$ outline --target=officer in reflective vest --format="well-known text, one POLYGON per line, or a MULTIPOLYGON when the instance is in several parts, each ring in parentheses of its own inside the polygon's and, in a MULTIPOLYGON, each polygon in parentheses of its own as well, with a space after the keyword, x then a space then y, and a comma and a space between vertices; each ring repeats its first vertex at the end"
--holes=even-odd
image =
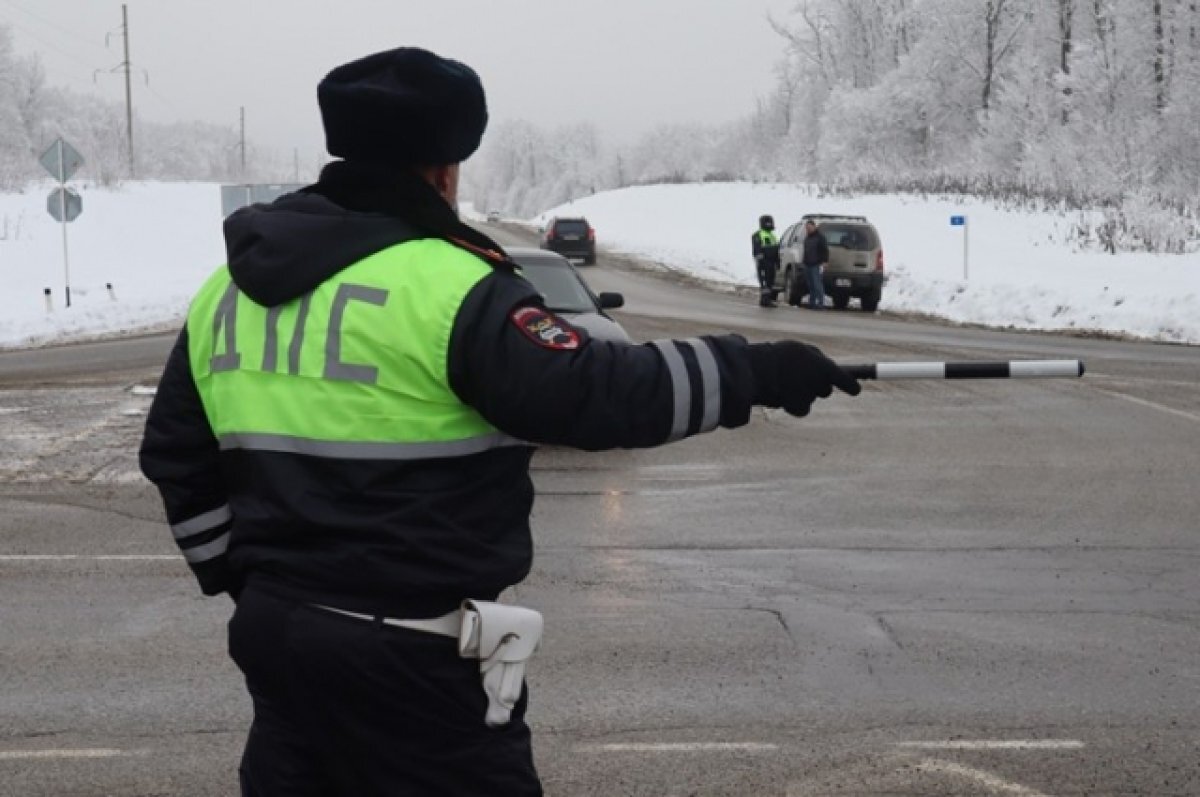
POLYGON ((775 284, 777 271, 780 263, 779 242, 775 234, 773 216, 764 215, 759 218, 759 229, 752 235, 752 253, 754 257, 760 289, 760 306, 766 307, 775 306, 778 291, 775 284))
POLYGON ((801 415, 835 388, 856 395, 859 384, 815 348, 793 341, 751 344, 736 334, 632 344, 595 340, 551 313, 498 245, 458 219, 458 165, 478 148, 488 118, 482 84, 470 67, 417 48, 402 48, 368 56, 330 71, 317 88, 331 162, 315 184, 273 202, 241 209, 224 222, 228 259, 199 290, 162 375, 141 443, 140 467, 161 493, 172 534, 205 595, 229 594, 237 604, 229 626, 229 652, 244 675, 255 711, 240 770, 243 795, 539 795, 521 673, 542 629, 540 615, 522 607, 496 608, 495 598, 528 575, 532 557, 530 460, 538 443, 589 449, 654 446, 747 421, 756 403, 801 415))

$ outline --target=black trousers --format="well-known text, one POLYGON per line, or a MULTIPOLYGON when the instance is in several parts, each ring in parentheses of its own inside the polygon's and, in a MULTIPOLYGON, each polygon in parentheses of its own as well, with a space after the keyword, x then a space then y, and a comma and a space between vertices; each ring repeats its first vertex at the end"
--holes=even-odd
POLYGON ((255 712, 240 770, 243 797, 454 797, 493 795, 541 797, 542 791, 532 758, 530 732, 523 719, 529 694, 524 694, 507 726, 493 730, 484 723, 486 704, 477 661, 459 658, 455 639, 349 617, 280 599, 249 587, 242 593, 229 626, 229 653, 245 675, 255 712))
POLYGON ((778 293, 775 284, 777 269, 779 264, 774 260, 763 259, 756 261, 756 267, 760 288, 760 304, 766 305, 775 300, 778 293))

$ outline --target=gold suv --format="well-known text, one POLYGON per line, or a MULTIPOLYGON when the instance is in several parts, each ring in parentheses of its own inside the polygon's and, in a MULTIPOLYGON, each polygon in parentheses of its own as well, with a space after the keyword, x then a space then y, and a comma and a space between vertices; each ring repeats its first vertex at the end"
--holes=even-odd
POLYGON ((790 305, 799 306, 809 291, 802 263, 805 224, 810 220, 816 222, 818 231, 824 234, 829 248, 829 261, 821 276, 825 292, 837 309, 846 309, 851 298, 858 298, 864 311, 874 312, 878 307, 886 280, 882 244, 876 228, 862 216, 808 214, 787 228, 780 240, 780 264, 776 285, 790 305))

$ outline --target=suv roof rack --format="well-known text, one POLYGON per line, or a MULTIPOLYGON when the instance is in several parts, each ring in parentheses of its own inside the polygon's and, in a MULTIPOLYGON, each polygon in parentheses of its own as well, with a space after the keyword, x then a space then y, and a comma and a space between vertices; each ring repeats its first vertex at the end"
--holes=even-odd
POLYGON ((865 216, 838 214, 805 214, 801 220, 816 219, 824 220, 831 219, 845 220, 865 222, 867 221, 865 216))

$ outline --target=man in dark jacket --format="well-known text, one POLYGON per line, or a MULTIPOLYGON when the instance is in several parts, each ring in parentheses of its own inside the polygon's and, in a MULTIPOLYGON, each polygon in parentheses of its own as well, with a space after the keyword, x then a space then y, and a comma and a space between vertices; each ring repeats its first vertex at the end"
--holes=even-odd
POLYGON ((822 273, 829 261, 829 250, 827 240, 814 221, 810 219, 805 224, 806 235, 803 241, 803 250, 802 261, 808 286, 809 307, 813 309, 823 309, 825 302, 825 296, 822 273))
POLYGON ((228 260, 198 292, 159 384, 140 450, 141 470, 159 487, 173 535, 205 594, 229 593, 237 604, 229 629, 229 652, 244 674, 255 712, 240 770, 243 795, 538 795, 521 670, 541 630, 537 613, 489 603, 526 576, 531 564, 529 464, 537 443, 589 449, 654 446, 748 421, 752 405, 779 407, 799 416, 835 388, 857 395, 859 384, 815 348, 793 341, 751 344, 735 334, 635 345, 595 340, 551 313, 498 245, 457 219, 458 164, 477 149, 488 117, 482 85, 471 68, 420 49, 401 47, 334 68, 317 89, 332 162, 314 185, 273 202, 239 210, 224 223, 228 260), (491 617, 500 616, 520 633, 495 635, 491 617))
POLYGON ((755 260, 757 275, 760 287, 760 306, 765 307, 774 306, 778 293, 775 283, 777 272, 780 262, 779 241, 774 232, 773 216, 763 214, 759 221, 759 229, 752 235, 752 253, 755 260))

